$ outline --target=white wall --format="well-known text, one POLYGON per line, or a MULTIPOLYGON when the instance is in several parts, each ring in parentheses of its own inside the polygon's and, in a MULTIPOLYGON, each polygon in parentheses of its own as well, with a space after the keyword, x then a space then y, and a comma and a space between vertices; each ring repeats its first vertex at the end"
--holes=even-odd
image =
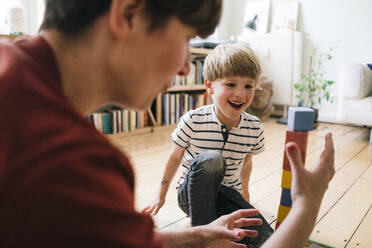
MULTIPOLYGON (((307 73, 309 65, 309 55, 313 47, 317 47, 320 51, 327 52, 330 47, 334 47, 334 58, 326 68, 327 74, 327 78, 337 82, 333 90, 333 94, 337 96, 337 84, 340 68, 343 62, 347 62, 372 63, 372 0, 301 0, 300 4, 299 23, 298 30, 304 33, 303 73, 307 73)), ((334 121, 336 117, 337 101, 333 104, 327 104, 322 106, 320 110, 320 120, 329 121, 334 121)), ((273 1, 274 8, 277 1, 273 1)))
POLYGON ((25 10, 25 31, 28 35, 29 34, 33 35, 37 33, 38 26, 37 23, 37 0, 21 0, 22 3, 25 10))
MULTIPOLYGON (((320 120, 327 121, 336 121, 337 105, 337 98, 339 70, 342 64, 346 62, 372 63, 372 0, 299 0, 300 5, 299 10, 297 30, 303 33, 304 40, 303 45, 303 50, 302 73, 308 74, 309 68, 309 60, 311 52, 313 48, 318 48, 320 52, 328 52, 330 48, 334 49, 334 58, 328 65, 324 67, 327 73, 326 79, 333 80, 337 83, 332 87, 332 93, 336 100, 334 104, 323 104, 320 108, 320 120)), ((279 3, 288 2, 295 2, 290 0, 271 0, 271 5, 270 21, 279 3)), ((225 0, 225 3, 232 3, 236 0, 225 0)))
POLYGON ((218 27, 217 34, 217 38, 224 40, 230 40, 236 38, 235 36, 239 35, 242 31, 243 26, 244 22, 245 9, 247 1, 245 0, 223 0, 223 8, 220 22, 218 27))

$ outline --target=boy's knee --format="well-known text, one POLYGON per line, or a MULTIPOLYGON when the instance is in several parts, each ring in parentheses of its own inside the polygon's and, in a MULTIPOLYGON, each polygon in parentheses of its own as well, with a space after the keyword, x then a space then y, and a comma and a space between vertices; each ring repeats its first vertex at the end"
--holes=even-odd
POLYGON ((221 153, 214 151, 207 151, 199 154, 197 158, 197 162, 199 166, 203 167, 203 170, 208 173, 221 173, 224 169, 224 160, 221 154, 221 153))

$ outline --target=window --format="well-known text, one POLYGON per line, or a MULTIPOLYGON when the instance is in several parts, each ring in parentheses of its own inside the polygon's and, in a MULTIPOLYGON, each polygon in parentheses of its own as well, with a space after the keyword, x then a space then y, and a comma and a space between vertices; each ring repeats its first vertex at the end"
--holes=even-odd
POLYGON ((1 0, 0 5, 0 34, 9 34, 14 30, 18 30, 21 26, 24 33, 33 35, 36 34, 41 23, 43 17, 44 7, 45 5, 44 0, 1 0), (15 7, 19 7, 23 10, 21 16, 17 12, 15 19, 12 19, 17 21, 18 26, 10 26, 10 17, 11 9, 15 7), (24 22, 21 22, 21 18, 23 18, 24 22))
POLYGON ((0 34, 9 34, 10 32, 9 18, 9 13, 12 7, 23 7, 20 1, 14 0, 2 0, 0 4, 0 34))
POLYGON ((37 29, 39 28, 43 19, 44 12, 45 8, 45 0, 37 0, 37 29))

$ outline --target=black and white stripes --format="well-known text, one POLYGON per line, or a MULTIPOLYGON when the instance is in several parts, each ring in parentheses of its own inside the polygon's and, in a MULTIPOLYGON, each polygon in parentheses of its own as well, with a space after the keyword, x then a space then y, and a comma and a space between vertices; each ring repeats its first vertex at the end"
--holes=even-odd
POLYGON ((174 143, 186 149, 183 157, 182 164, 183 172, 181 178, 178 183, 181 184, 183 181, 194 158, 202 152, 212 150, 221 152, 225 160, 226 166, 225 175, 222 184, 233 188, 239 191, 241 190, 241 183, 239 177, 243 162, 247 154, 256 154, 264 151, 264 141, 263 128, 258 118, 243 112, 241 116, 241 120, 238 127, 232 128, 228 134, 226 142, 224 141, 222 128, 225 126, 220 122, 216 116, 212 105, 208 105, 189 112, 182 117, 178 126, 173 132, 172 137, 174 143))

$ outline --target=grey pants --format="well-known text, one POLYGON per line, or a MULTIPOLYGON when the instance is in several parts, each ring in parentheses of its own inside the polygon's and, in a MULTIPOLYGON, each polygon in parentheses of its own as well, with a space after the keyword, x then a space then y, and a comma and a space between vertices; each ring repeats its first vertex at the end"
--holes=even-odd
MULTIPOLYGON (((254 207, 246 201, 239 192, 231 188, 221 185, 225 170, 225 165, 223 157, 220 153, 213 151, 208 151, 200 154, 194 159, 185 181, 181 186, 178 192, 178 202, 179 206, 185 213, 191 217, 191 225, 195 226, 207 224, 221 216, 235 211, 239 209, 252 209, 254 207)), ((257 217, 262 219, 263 225, 255 227, 246 227, 249 229, 259 231, 258 237, 254 238, 245 238, 240 242, 247 245, 247 247, 260 247, 268 237, 272 234, 273 230, 261 214, 257 217)))

